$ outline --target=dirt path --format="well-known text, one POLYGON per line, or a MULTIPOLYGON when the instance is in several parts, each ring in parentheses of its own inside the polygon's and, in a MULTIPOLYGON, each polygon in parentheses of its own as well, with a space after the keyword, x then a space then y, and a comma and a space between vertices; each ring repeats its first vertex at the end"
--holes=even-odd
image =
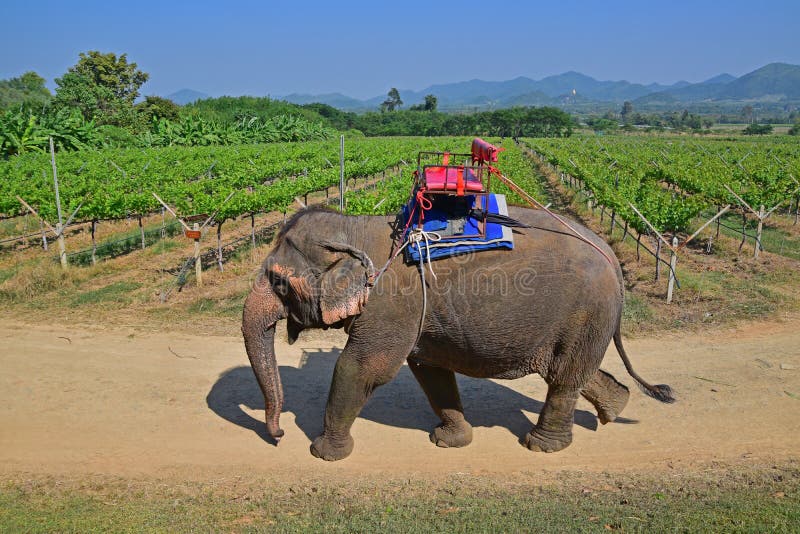
MULTIPOLYGON (((473 444, 461 450, 438 449, 428 441, 427 431, 437 422, 412 375, 405 366, 393 382, 379 389, 354 425, 355 451, 347 460, 326 464, 308 453, 309 440, 320 432, 325 401, 336 354, 345 339, 337 334, 302 338, 291 348, 281 341, 277 347, 287 401, 281 423, 287 434, 277 449, 262 440, 263 404, 240 338, 85 328, 31 327, 6 321, 0 327, 0 473, 28 472, 37 474, 183 477, 190 479, 271 474, 278 477, 373 476, 403 477, 424 474, 466 473, 503 476, 508 473, 546 473, 553 470, 608 471, 659 468, 693 469, 714 461, 741 463, 798 458, 800 447, 800 318, 713 332, 625 342, 638 372, 649 380, 671 384, 680 398, 676 405, 662 405, 634 390, 622 422, 600 427, 588 403, 579 401, 573 446, 555 455, 533 454, 517 443, 535 420, 546 392, 544 382, 536 376, 510 381, 460 380, 467 417, 475 427, 473 444)), ((633 384, 612 350, 603 365, 631 388, 633 384)))

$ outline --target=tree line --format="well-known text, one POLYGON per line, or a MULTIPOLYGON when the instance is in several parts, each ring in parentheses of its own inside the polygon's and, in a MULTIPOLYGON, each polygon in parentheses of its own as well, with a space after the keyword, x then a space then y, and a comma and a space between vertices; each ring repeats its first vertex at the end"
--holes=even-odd
POLYGON ((570 136, 573 126, 573 117, 556 108, 516 108, 470 113, 444 113, 437 111, 438 101, 436 95, 427 95, 423 102, 404 110, 400 93, 393 87, 377 111, 360 114, 342 111, 323 104, 297 105, 264 97, 225 97, 205 99, 183 106, 158 96, 140 97, 141 87, 150 77, 124 54, 90 51, 80 54, 77 63, 55 81, 55 93, 50 92, 41 76, 34 72, 27 72, 18 77, 0 81, 0 157, 46 149, 50 136, 61 150, 109 147, 187 146, 324 139, 341 132, 365 136, 458 135, 514 136, 570 136))

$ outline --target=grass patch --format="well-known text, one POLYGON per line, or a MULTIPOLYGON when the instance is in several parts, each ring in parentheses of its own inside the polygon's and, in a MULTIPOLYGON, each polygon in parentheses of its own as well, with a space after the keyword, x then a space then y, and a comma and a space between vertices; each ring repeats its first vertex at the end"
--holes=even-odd
POLYGON ((639 325, 643 323, 650 323, 653 319, 653 311, 647 303, 645 299, 630 292, 626 292, 625 301, 623 312, 623 323, 628 323, 634 325, 639 325))
POLYGON ((262 480, 258 489, 199 487, 182 484, 176 487, 153 483, 145 487, 122 483, 112 488, 83 483, 78 488, 66 489, 52 481, 6 483, 0 490, 0 530, 7 532, 207 531, 354 532, 604 532, 610 530, 646 532, 696 531, 709 532, 794 532, 800 521, 800 476, 796 469, 771 469, 749 474, 717 472, 711 480, 675 473, 664 479, 648 479, 641 475, 606 476, 601 480, 574 480, 566 473, 567 482, 544 487, 507 481, 499 482, 476 477, 439 482, 413 481, 362 483, 328 486, 319 484, 286 486, 262 480))
POLYGON ((0 302, 21 303, 29 303, 33 299, 43 294, 62 289, 75 287, 80 281, 69 271, 63 270, 60 264, 44 260, 32 262, 10 269, 11 273, 0 284, 0 302))
POLYGON ((129 304, 132 300, 127 294, 140 288, 142 284, 134 282, 119 281, 98 289, 82 292, 73 297, 71 302, 73 306, 80 306, 97 304, 111 302, 116 302, 124 304, 129 304))
POLYGON ((676 292, 676 297, 683 301, 706 302, 716 308, 712 311, 713 315, 723 315, 735 319, 753 319, 763 317, 774 313, 778 310, 787 307, 791 298, 768 287, 772 277, 769 273, 740 277, 734 276, 728 273, 716 271, 696 272, 688 270, 678 273, 682 286, 680 294, 676 292))
POLYGON ((8 268, 10 269, 0 269, 0 284, 1 284, 15 275, 17 271, 13 268, 8 268))
MULTIPOLYGON (((762 232, 761 242, 764 250, 776 254, 791 258, 800 261, 800 227, 793 227, 793 231, 789 231, 779 226, 774 225, 774 215, 765 221, 762 232)), ((723 225, 720 229, 720 233, 741 242, 742 219, 740 214, 726 214, 721 219, 723 225)), ((755 236, 757 232, 757 222, 751 214, 745 227, 748 235, 755 236)), ((742 253, 753 254, 754 239, 748 237, 742 249, 742 253)), ((714 214, 709 211, 707 215, 709 219, 714 214)))
POLYGON ((215 316, 239 317, 241 315, 244 297, 237 295, 222 297, 217 299, 205 297, 196 300, 187 306, 187 311, 191 314, 205 314, 215 316))
POLYGON ((174 250, 174 249, 179 248, 184 244, 179 241, 175 240, 160 240, 147 249, 151 254, 156 255, 174 250))
MULTIPOLYGON (((142 242, 140 229, 136 228, 124 234, 119 234, 98 243, 96 250, 96 259, 115 258, 141 249, 142 242)), ((86 266, 92 264, 92 249, 89 248, 67 254, 70 265, 86 266)), ((146 247, 150 247, 163 242, 161 224, 144 229, 146 247)), ((176 221, 172 221, 163 228, 164 237, 172 237, 182 233, 183 227, 176 221)), ((175 243, 172 248, 164 248, 160 251, 170 250, 179 244, 175 243)))

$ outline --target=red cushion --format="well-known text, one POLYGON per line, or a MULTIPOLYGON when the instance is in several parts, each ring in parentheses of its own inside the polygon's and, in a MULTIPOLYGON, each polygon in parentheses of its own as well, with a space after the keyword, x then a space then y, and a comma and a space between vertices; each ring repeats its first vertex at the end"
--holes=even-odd
MULTIPOLYGON (((444 167, 432 166, 426 168, 424 172, 426 186, 430 190, 436 191, 437 190, 457 191, 457 186, 459 179, 463 174, 464 169, 455 167, 444 167)), ((483 184, 474 173, 471 169, 466 169, 466 179, 464 183, 464 187, 466 191, 475 192, 483 192, 483 184)))
POLYGON ((498 161, 498 154, 506 148, 499 148, 479 138, 474 138, 471 149, 473 161, 482 163, 485 162, 490 163, 498 161))

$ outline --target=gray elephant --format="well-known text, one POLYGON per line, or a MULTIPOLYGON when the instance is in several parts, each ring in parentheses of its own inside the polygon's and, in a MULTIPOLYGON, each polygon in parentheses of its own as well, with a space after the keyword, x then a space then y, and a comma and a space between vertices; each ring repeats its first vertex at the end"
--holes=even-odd
POLYGON ((406 361, 442 422, 431 432, 431 441, 442 447, 462 447, 472 442, 472 428, 465 418, 454 373, 481 378, 513 379, 538 372, 549 386, 538 421, 522 442, 531 450, 549 452, 561 450, 571 443, 574 411, 579 394, 592 402, 602 423, 612 422, 628 402, 628 389, 599 367, 612 338, 627 370, 645 394, 663 402, 675 401, 668 385, 650 385, 635 373, 621 343, 620 322, 623 306, 623 281, 620 266, 608 245, 590 230, 570 221, 583 237, 579 238, 543 211, 510 207, 508 215, 531 226, 515 235, 514 250, 493 250, 435 261, 426 268, 424 303, 420 267, 396 258, 376 280, 376 264, 381 268, 390 257, 399 234, 395 217, 347 216, 326 210, 306 209, 292 217, 278 234, 244 307, 242 327, 247 353, 265 399, 267 432, 277 441, 285 434, 278 424, 284 396, 274 350, 275 324, 285 317, 290 344, 304 328, 343 328, 350 336, 337 362, 327 404, 323 432, 311 445, 312 455, 328 460, 345 459, 353 450, 350 428, 373 390, 391 380, 406 361))

